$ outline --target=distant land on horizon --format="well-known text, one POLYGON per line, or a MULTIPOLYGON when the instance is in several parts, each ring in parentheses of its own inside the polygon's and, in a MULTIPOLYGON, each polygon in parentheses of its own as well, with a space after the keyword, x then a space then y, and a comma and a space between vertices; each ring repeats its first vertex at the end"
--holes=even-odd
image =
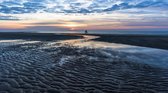
MULTIPOLYGON (((133 35, 168 35, 168 31, 89 31, 88 29, 88 34, 122 34, 120 35, 124 34, 128 35, 126 34, 130 35, 128 34, 133 35)), ((16 32, 21 33, 19 32, 23 33, 21 32, 26 33, 59 33, 57 34, 66 33, 77 33, 82 34, 85 32, 83 31, 2 31, 4 30, 0 31, 0 33, 5 33, 3 32, 12 33, 16 33, 14 32, 18 33, 16 32)))

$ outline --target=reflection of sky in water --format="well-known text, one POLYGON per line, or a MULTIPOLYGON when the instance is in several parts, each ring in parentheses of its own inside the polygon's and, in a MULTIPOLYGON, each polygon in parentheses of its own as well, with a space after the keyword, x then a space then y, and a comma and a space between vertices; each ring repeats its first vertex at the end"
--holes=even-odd
POLYGON ((17 40, 0 40, 0 47, 5 47, 13 45, 22 44, 26 44, 37 43, 41 41, 28 41, 20 39, 15 39, 17 40))
POLYGON ((121 55, 125 55, 126 57, 122 59, 130 60, 142 63, 153 65, 155 65, 167 68, 168 66, 168 51, 166 50, 151 48, 135 46, 122 44, 110 43, 94 41, 90 41, 84 42, 82 41, 91 39, 96 38, 98 37, 85 37, 86 39, 82 40, 84 39, 72 40, 67 40, 66 43, 70 43, 74 45, 75 46, 82 47, 80 48, 84 47, 100 49, 102 50, 102 52, 112 53, 118 51, 116 52, 120 52, 121 55))
MULTIPOLYGON (((48 44, 48 48, 54 47, 58 47, 57 43, 67 44, 67 43, 72 45, 75 46, 83 48, 84 47, 89 48, 93 48, 101 52, 102 54, 107 55, 112 58, 113 55, 116 51, 117 53, 117 55, 120 59, 129 61, 134 62, 149 64, 149 65, 161 67, 168 68, 168 50, 157 49, 153 48, 142 47, 129 45, 122 44, 110 43, 94 41, 88 41, 95 38, 99 38, 96 36, 84 36, 85 39, 78 39, 66 40, 53 42, 49 42, 48 44)), ((37 43, 41 41, 35 41, 17 40, 0 40, 0 47, 6 47, 11 45, 22 44, 37 43)))

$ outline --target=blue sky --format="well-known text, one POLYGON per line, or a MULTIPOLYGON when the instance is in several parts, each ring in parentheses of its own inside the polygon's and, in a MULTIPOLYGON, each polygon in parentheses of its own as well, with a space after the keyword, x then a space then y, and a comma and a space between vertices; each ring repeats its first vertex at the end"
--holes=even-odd
POLYGON ((1 0, 0 3, 0 31, 11 30, 20 30, 24 31, 35 30, 42 30, 45 28, 46 31, 50 31, 50 30, 54 31, 67 30, 84 30, 82 29, 96 30, 144 30, 142 31, 149 30, 168 30, 168 0, 1 0))

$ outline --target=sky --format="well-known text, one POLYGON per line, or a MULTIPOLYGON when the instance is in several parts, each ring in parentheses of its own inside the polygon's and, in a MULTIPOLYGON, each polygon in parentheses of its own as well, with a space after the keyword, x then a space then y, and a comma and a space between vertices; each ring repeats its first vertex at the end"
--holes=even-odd
POLYGON ((126 31, 168 31, 168 0, 0 0, 0 31, 45 31, 43 32, 52 31, 82 31, 86 29, 96 31, 121 31, 119 30, 126 31))

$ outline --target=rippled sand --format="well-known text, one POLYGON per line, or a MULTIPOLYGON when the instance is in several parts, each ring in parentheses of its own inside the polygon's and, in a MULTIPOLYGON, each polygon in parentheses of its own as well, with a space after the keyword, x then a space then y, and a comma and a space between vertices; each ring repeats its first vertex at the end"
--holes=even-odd
POLYGON ((168 93, 168 68, 167 70, 168 51, 156 49, 140 47, 125 45, 108 43, 92 41, 88 41, 93 37, 85 37, 85 39, 72 40, 68 41, 29 41, 24 40, 4 41, 6 40, 0 41, 0 93, 160 93, 168 93))

